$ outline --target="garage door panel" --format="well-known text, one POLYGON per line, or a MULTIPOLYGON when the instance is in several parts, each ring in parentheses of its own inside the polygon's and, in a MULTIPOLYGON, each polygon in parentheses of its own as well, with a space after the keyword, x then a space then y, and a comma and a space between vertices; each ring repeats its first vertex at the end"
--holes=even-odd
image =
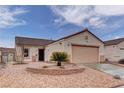
POLYGON ((72 61, 75 63, 89 63, 96 62, 94 63, 98 62, 99 48, 97 47, 88 47, 76 46, 72 46, 72 61))

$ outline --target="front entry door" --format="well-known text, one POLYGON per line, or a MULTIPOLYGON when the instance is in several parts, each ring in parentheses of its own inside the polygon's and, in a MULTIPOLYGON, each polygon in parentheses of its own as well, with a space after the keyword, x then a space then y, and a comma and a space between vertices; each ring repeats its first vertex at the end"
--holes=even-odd
POLYGON ((39 61, 44 61, 44 49, 39 49, 39 61))

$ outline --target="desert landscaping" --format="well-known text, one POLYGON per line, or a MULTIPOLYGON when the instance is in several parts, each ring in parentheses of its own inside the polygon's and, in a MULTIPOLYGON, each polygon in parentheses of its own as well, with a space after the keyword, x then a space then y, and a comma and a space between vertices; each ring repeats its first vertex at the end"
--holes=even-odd
MULTIPOLYGON (((35 67, 36 68, 40 68, 45 66, 50 63, 36 62, 38 63, 32 62, 31 63, 25 64, 17 64, 15 65, 11 64, 0 66, 0 87, 3 88, 7 87, 9 88, 13 87, 14 88, 32 88, 30 87, 39 88, 66 88, 64 87, 69 88, 92 88, 90 87, 94 88, 97 87, 102 88, 113 87, 118 86, 124 84, 122 81, 124 80, 122 80, 114 79, 113 77, 105 73, 95 70, 89 68, 82 65, 79 65, 83 68, 85 68, 84 71, 83 71, 79 73, 75 73, 68 75, 42 75, 42 73, 36 73, 28 71, 27 72, 27 68, 31 68, 35 67)), ((48 69, 46 68, 45 68, 43 69, 48 69)))

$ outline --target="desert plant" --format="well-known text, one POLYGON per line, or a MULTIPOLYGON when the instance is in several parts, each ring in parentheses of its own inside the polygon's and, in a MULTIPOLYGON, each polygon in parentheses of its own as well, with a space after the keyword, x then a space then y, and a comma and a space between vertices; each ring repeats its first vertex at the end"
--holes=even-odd
POLYGON ((68 61, 68 56, 66 52, 53 52, 51 57, 51 61, 57 61, 57 66, 61 66, 61 62, 65 62, 68 61))
POLYGON ((124 59, 120 59, 119 62, 120 64, 124 64, 124 59))

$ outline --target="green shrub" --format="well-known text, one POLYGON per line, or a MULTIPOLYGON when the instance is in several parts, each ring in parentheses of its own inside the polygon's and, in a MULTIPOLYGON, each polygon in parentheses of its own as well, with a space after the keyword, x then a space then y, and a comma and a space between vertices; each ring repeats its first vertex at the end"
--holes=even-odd
POLYGON ((65 62, 68 61, 68 54, 65 52, 53 52, 51 57, 51 61, 57 61, 57 66, 61 66, 61 62, 65 62))
POLYGON ((124 59, 120 59, 119 62, 120 64, 124 64, 124 59))

